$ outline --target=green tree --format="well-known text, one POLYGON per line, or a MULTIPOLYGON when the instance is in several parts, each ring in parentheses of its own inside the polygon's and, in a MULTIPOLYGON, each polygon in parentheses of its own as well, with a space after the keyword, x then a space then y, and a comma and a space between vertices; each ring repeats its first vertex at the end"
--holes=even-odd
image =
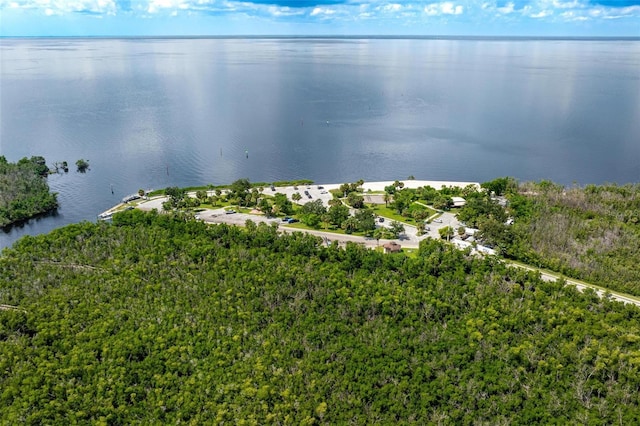
POLYGON ((327 212, 328 214, 330 224, 341 228, 342 223, 349 217, 349 208, 344 205, 340 203, 330 206, 327 212))
POLYGON ((273 203, 278 206, 279 209, 283 214, 288 215, 293 213, 293 205, 291 201, 287 198, 285 194, 280 193, 276 193, 273 197, 273 203))
POLYGON ((379 244, 379 240, 382 239, 386 238, 386 234, 387 234, 386 228, 380 227, 379 227, 375 229, 373 233, 373 238, 376 239, 378 246, 379 244))
POLYGON ((323 204, 322 200, 318 199, 317 200, 311 201, 304 204, 301 209, 301 213, 304 214, 312 213, 320 217, 321 216, 326 213, 326 209, 323 204))
POLYGON ((369 209, 362 209, 355 212, 354 218, 356 221, 358 230, 363 232, 372 231, 375 229, 375 216, 373 212, 369 209))
POLYGON ((301 215, 301 221, 306 225, 313 228, 318 228, 322 220, 323 215, 321 215, 314 213, 305 213, 301 215))
POLYGON ((360 209, 364 207, 364 198, 356 192, 352 192, 348 194, 347 200, 348 204, 353 208, 358 209, 360 209))
POLYGON ((344 229, 346 233, 350 234, 354 232, 358 229, 359 223, 359 222, 355 217, 351 216, 346 219, 346 220, 342 222, 342 229, 344 229))
POLYGON ((168 203, 169 209, 179 207, 184 202, 186 195, 186 190, 182 188, 174 187, 168 187, 165 189, 165 193, 169 198, 168 203))
POLYGON ((485 182, 481 184, 482 188, 486 189, 489 194, 494 194, 498 196, 503 195, 509 191, 514 191, 517 187, 517 183, 514 178, 508 177, 503 177, 501 178, 497 178, 491 181, 485 182))
POLYGON ((403 189, 396 192, 394 196, 394 200, 392 204, 395 209, 399 214, 403 214, 411 205, 414 197, 414 193, 409 189, 403 189))
POLYGON ((441 228, 438 231, 441 238, 442 239, 446 239, 448 240, 454 237, 454 230, 451 226, 446 226, 441 228))
MULTIPOLYGON (((391 193, 385 191, 383 198, 385 203, 385 207, 388 207, 388 203, 393 200, 392 194, 389 194, 391 193)), ((386 191, 386 188, 385 189, 386 191)))
POLYGON ((439 210, 446 210, 450 209, 453 205, 453 201, 451 197, 446 195, 438 195, 433 201, 433 207, 439 210))
POLYGON ((400 222, 396 221, 392 221, 389 228, 391 233, 393 236, 393 238, 399 238, 401 234, 405 233, 405 229, 404 225, 400 222))
POLYGON ((77 171, 81 173, 85 173, 89 168, 89 164, 88 160, 80 159, 76 161, 77 171))
POLYGON ((202 203, 204 203, 207 198, 208 195, 206 190, 200 190, 196 191, 196 198, 202 203))
POLYGON ((230 185, 229 190, 230 194, 230 198, 237 200, 240 205, 248 205, 250 201, 250 196, 249 192, 251 185, 248 179, 243 178, 235 181, 230 185))
MULTIPOLYGON (((268 217, 270 217, 274 215, 274 211, 271 204, 269 202, 266 198, 262 198, 258 204, 258 208, 268 217)), ((280 211, 280 207, 276 207, 277 210, 280 211)))
POLYGON ((44 158, 38 157, 24 158, 14 164, 7 161, 5 157, 0 157, 0 227, 23 220, 57 208, 56 194, 50 192, 45 173, 43 171, 44 158))

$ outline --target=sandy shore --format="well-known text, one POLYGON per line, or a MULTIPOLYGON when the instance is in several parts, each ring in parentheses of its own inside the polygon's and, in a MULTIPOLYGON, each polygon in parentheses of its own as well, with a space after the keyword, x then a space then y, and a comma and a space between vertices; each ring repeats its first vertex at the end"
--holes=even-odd
MULTIPOLYGON (((418 188, 426 186, 430 186, 437 190, 439 190, 446 186, 451 187, 450 186, 463 188, 469 185, 472 185, 480 189, 480 184, 476 182, 467 182, 445 181, 412 180, 400 180, 404 185, 405 188, 418 188)), ((392 185, 395 181, 380 181, 378 182, 365 182, 362 186, 365 192, 370 191, 383 191, 386 186, 392 185)), ((329 184, 324 187, 327 188, 337 188, 342 184, 329 184)))

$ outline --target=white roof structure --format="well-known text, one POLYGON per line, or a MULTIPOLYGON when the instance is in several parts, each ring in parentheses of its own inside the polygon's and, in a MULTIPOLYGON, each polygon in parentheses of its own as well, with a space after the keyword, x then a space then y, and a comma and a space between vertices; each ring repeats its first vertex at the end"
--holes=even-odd
POLYGON ((453 202, 453 206, 456 207, 461 207, 465 205, 466 204, 466 200, 464 198, 460 197, 451 197, 453 202))

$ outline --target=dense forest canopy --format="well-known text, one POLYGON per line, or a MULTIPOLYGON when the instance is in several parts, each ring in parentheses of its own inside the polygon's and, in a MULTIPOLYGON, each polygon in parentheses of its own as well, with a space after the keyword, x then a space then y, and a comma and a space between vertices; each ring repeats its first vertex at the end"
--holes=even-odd
POLYGON ((588 185, 584 187, 566 187, 546 181, 517 184, 512 178, 500 178, 482 185, 488 190, 468 197, 467 204, 458 212, 458 218, 480 229, 483 240, 494 246, 504 255, 533 265, 540 266, 614 290, 640 296, 640 185, 588 185), (502 207, 492 195, 504 195, 507 205, 502 207))
POLYGON ((113 224, 80 223, 39 236, 23 238, 0 256, 0 303, 7 306, 0 313, 0 423, 193 424, 508 424, 640 424, 640 309, 555 283, 542 282, 534 273, 509 268, 494 258, 477 258, 432 239, 423 242, 416 257, 383 254, 354 245, 324 247, 316 237, 299 233, 279 235, 276 228, 262 224, 244 229, 223 225, 208 225, 173 214, 144 213, 134 210, 114 215, 113 224))
POLYGON ((18 221, 25 220, 37 215, 51 210, 57 207, 56 194, 50 193, 46 178, 49 171, 44 158, 39 156, 21 159, 16 163, 9 163, 4 156, 0 156, 0 227, 4 227, 18 221))

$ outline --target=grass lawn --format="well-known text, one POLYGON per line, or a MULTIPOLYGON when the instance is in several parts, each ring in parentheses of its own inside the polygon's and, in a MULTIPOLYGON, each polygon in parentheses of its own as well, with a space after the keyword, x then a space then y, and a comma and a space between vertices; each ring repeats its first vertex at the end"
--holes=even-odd
POLYGON ((412 218, 407 218, 400 215, 394 209, 387 207, 383 205, 373 204, 367 205, 372 209, 374 213, 385 218, 412 225, 415 225, 416 221, 412 218))
POLYGON ((427 204, 426 202, 422 200, 418 200, 418 201, 414 203, 419 205, 423 208, 428 211, 430 216, 437 213, 439 212, 435 209, 426 205, 427 204))

